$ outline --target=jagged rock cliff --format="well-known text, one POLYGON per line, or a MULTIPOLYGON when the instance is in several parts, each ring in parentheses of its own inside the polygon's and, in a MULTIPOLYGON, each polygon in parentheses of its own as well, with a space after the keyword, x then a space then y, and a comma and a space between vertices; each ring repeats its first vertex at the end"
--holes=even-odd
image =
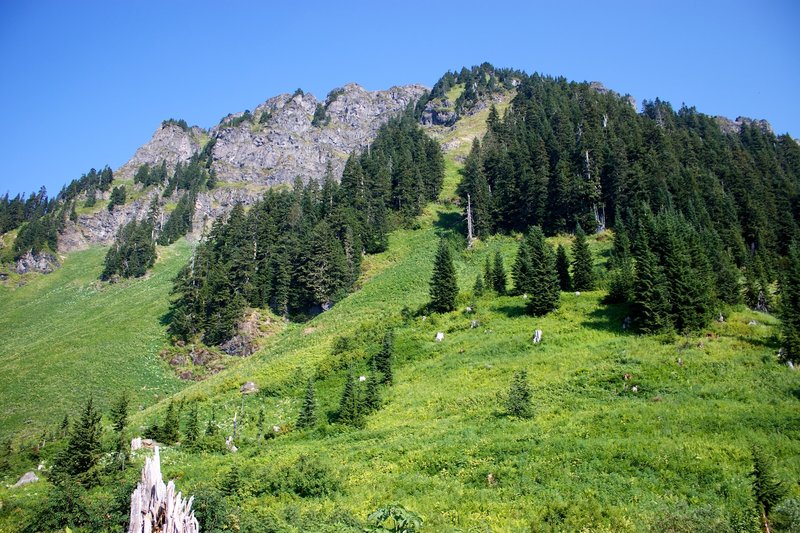
MULTIPOLYGON (((403 111, 425 93, 426 89, 423 85, 408 85, 381 91, 368 91, 356 84, 351 83, 331 92, 324 101, 319 101, 311 94, 284 94, 271 98, 251 112, 231 114, 218 125, 207 131, 197 127, 184 127, 173 121, 165 121, 155 132, 150 141, 138 149, 132 158, 115 172, 115 178, 130 179, 142 164, 160 165, 163 160, 171 170, 178 161, 186 162, 211 142, 212 167, 221 186, 198 196, 195 208, 194 227, 196 237, 206 223, 229 211, 235 203, 252 204, 261 196, 267 186, 291 182, 298 176, 305 180, 323 177, 329 164, 335 178, 339 178, 348 154, 366 147, 375 137, 380 126, 403 111), (318 103, 324 107, 325 119, 313 124, 318 103), (231 182, 238 183, 236 187, 226 186, 231 182)), ((161 190, 154 189, 137 199, 118 207, 112 212, 103 209, 93 213, 80 215, 76 223, 68 222, 59 239, 59 252, 64 253, 94 244, 107 244, 112 242, 119 228, 134 219, 145 218, 152 197, 160 197, 161 190)), ((168 201, 178 201, 177 194, 168 201)))
POLYGON ((292 182, 298 175, 306 181, 313 177, 322 178, 330 161, 335 176, 339 176, 349 153, 366 147, 376 135, 378 128, 390 118, 401 112, 427 90, 422 85, 410 85, 371 93, 353 82, 333 91, 325 101, 318 101, 312 94, 279 95, 258 106, 249 119, 231 128, 224 123, 212 129, 210 133, 216 140, 212 153, 214 170, 221 181, 248 182, 265 185, 292 182), (319 125, 312 124, 318 103, 325 107, 325 120, 319 125))
POLYGON ((132 178, 137 169, 145 163, 153 165, 166 161, 168 168, 173 168, 178 161, 187 162, 200 148, 200 144, 205 141, 206 133, 202 129, 196 126, 189 128, 183 128, 173 122, 165 121, 154 133, 150 141, 138 149, 130 160, 117 170, 115 176, 123 178, 132 178))

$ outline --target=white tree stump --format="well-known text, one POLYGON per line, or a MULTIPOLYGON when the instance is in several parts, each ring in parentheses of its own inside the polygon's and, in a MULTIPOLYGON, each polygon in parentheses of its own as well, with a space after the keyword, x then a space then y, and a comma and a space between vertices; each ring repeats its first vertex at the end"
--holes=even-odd
POLYGON ((131 496, 131 502, 130 523, 128 533, 199 533, 199 524, 191 509, 193 496, 187 501, 183 499, 181 493, 176 491, 174 482, 170 480, 168 484, 164 484, 160 468, 159 448, 156 446, 153 458, 147 457, 142 472, 142 478, 131 496))

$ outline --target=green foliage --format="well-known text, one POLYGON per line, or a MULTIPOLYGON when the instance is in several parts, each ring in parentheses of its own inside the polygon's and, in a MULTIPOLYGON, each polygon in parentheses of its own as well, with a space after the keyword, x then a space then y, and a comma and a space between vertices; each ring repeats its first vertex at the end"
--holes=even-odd
POLYGON ((455 301, 458 294, 458 286, 454 267, 449 246, 445 239, 440 239, 439 246, 434 263, 433 272, 430 282, 430 293, 431 301, 430 306, 433 311, 443 313, 451 311, 455 309, 455 301))
POLYGON ((381 507, 369 515, 368 520, 372 527, 371 531, 386 531, 398 533, 414 533, 422 529, 423 520, 420 516, 398 504, 391 504, 386 506, 381 507))
POLYGON ((313 127, 323 127, 329 124, 330 118, 327 114, 326 106, 320 103, 319 102, 316 106, 314 114, 311 123, 313 127))
POLYGON ((563 245, 559 244, 557 248, 556 257, 556 269, 558 274, 560 290, 563 291, 572 291, 572 278, 569 271, 570 263, 565 249, 563 245))
POLYGON ((784 499, 787 493, 787 488, 783 482, 776 475, 774 469, 774 461, 760 446, 754 446, 752 449, 753 468, 751 473, 752 479, 752 487, 755 498, 758 505, 766 517, 769 517, 771 511, 778 503, 784 499))
POLYGON ((175 119, 172 118, 162 121, 162 128, 167 126, 172 125, 176 126, 185 131, 189 132, 189 127, 187 122, 183 119, 175 119))
POLYGON ((114 431, 118 433, 122 433, 128 425, 128 409, 130 401, 127 391, 123 391, 117 400, 112 406, 110 414, 110 417, 114 431))
POLYGON ((339 404, 339 408, 337 412, 337 421, 343 424, 358 427, 363 426, 364 422, 365 408, 361 391, 357 379, 351 370, 347 375, 339 404))
POLYGON ((782 279, 782 293, 781 297, 782 311, 782 327, 781 336, 784 360, 800 363, 800 250, 796 243, 790 248, 787 269, 782 279))
POLYGON ((555 254, 551 245, 546 242, 542 229, 535 225, 530 231, 520 247, 526 247, 526 252, 530 260, 530 268, 527 280, 519 287, 529 294, 525 311, 535 316, 541 316, 559 308, 560 290, 559 281, 555 266, 555 254))
POLYGON ((495 254, 492 272, 492 279, 493 281, 492 286, 495 292, 499 295, 506 295, 507 277, 502 256, 499 251, 495 254))
POLYGON ((124 185, 114 187, 111 193, 108 206, 108 211, 113 211, 115 206, 124 205, 126 198, 126 190, 124 185))
POLYGON ((116 274, 125 278, 132 277, 141 277, 154 265, 156 257, 156 250, 153 238, 153 226, 148 220, 139 222, 133 220, 121 228, 118 232, 114 243, 109 249, 106 255, 104 269, 100 278, 106 281, 116 274))
POLYGON ((313 379, 309 379, 306 389, 302 407, 296 424, 298 429, 302 429, 313 428, 317 423, 317 419, 316 412, 317 408, 315 394, 314 383, 313 379))
POLYGON ((390 328, 384 335, 380 351, 375 355, 373 360, 376 372, 379 374, 379 382, 391 384, 394 378, 393 375, 392 364, 394 345, 394 334, 390 328))
POLYGON ((575 232, 575 240, 573 246, 573 250, 574 258, 572 264, 572 285, 575 290, 582 291, 593 290, 595 285, 594 262, 586 240, 586 236, 580 225, 578 225, 575 232))
POLYGON ((475 282, 473 286, 473 297, 480 297, 484 295, 485 288, 482 275, 479 273, 476 277, 475 282))
POLYGON ((101 414, 95 409, 91 396, 79 418, 72 427, 66 447, 55 457, 51 475, 55 484, 62 485, 80 484, 86 486, 94 486, 98 480, 98 473, 96 468, 100 457, 102 429, 100 425, 101 414))
POLYGON ((526 371, 521 371, 515 372, 505 400, 505 410, 508 415, 519 418, 528 418, 532 416, 531 394, 526 371))
POLYGON ((163 245, 168 245, 174 242, 192 230, 192 222, 195 210, 196 196, 195 191, 187 191, 181 197, 166 223, 162 226, 158 239, 158 244, 163 245))

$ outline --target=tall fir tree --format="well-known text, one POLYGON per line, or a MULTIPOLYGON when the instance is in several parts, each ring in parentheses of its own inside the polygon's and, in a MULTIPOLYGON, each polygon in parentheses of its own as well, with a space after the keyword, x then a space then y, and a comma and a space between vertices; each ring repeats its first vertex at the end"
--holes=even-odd
POLYGON ((100 425, 101 415, 95 408, 91 396, 87 401, 79 419, 73 425, 66 447, 56 456, 52 469, 53 479, 56 484, 68 484, 74 482, 81 485, 94 486, 98 481, 97 467, 100 459, 102 429, 100 425))
POLYGON ((526 307, 528 313, 535 316, 541 316, 559 308, 560 290, 558 276, 555 266, 555 254, 551 246, 547 243, 540 227, 534 226, 530 231, 525 241, 521 246, 527 246, 531 264, 529 287, 534 289, 529 295, 526 307))
POLYGON ((475 282, 473 286, 473 295, 476 297, 480 297, 484 295, 485 288, 482 275, 479 273, 476 277, 475 282))
POLYGON ((307 385, 303 402, 296 426, 300 429, 313 428, 317 423, 315 390, 313 379, 309 379, 307 385))
POLYGON ((394 333, 390 328, 384 335, 381 348, 374 358, 375 368, 380 377, 380 383, 387 383, 391 384, 393 381, 393 373, 392 364, 394 345, 394 333))
POLYGON ((188 412, 184 435, 185 436, 184 441, 191 449, 198 441, 200 436, 200 432, 198 412, 198 407, 196 403, 191 406, 188 412))
POLYGON ((585 233, 582 229, 580 225, 578 225, 575 232, 575 239, 573 247, 572 280, 572 285, 575 290, 582 291, 589 291, 594 289, 595 285, 595 278, 592 254, 589 248, 585 233))
POLYGON ((795 242, 789 249, 787 269, 782 278, 781 291, 781 339, 783 351, 783 358, 796 364, 800 363, 800 249, 795 242))
POLYGON ((354 374, 351 369, 347 376, 340 401, 338 413, 338 421, 344 424, 357 427, 361 427, 364 422, 364 410, 362 396, 358 382, 354 374))
POLYGON ((569 271, 570 265, 566 250, 562 244, 559 244, 557 248, 556 257, 556 269, 558 274, 560 290, 563 291, 572 291, 572 278, 569 271))
POLYGON ((118 399, 111 408, 110 416, 113 428, 118 433, 122 433, 128 424, 128 416, 129 398, 127 392, 123 390, 118 399))
POLYGON ((439 244, 434 263, 433 273, 430 282, 431 309, 435 312, 445 313, 455 309, 455 301, 458 294, 458 288, 455 270, 453 263, 449 246, 445 240, 441 239, 439 244))
POLYGON ((643 333, 655 333, 671 326, 669 314, 670 308, 667 280, 657 258, 650 249, 648 240, 644 229, 640 228, 637 234, 637 238, 634 249, 634 254, 636 261, 636 273, 633 290, 634 296, 633 304, 634 322, 643 333))
POLYGON ((507 277, 502 255, 499 251, 495 253, 492 272, 493 286, 494 291, 499 295, 506 295, 507 277))

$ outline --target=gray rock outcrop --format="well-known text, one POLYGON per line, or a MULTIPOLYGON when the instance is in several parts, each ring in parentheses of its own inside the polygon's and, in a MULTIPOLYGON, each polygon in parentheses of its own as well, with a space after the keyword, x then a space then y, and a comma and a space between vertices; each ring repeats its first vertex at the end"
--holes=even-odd
POLYGON ((131 159, 115 172, 115 177, 128 179, 132 178, 138 168, 145 163, 152 165, 158 165, 165 160, 168 168, 172 170, 178 161, 187 162, 200 148, 200 143, 205 133, 200 127, 194 127, 185 129, 173 123, 165 122, 155 131, 149 142, 139 148, 131 159))
POLYGON ((48 273, 52 272, 60 266, 60 264, 54 255, 46 252, 42 252, 32 253, 30 250, 16 261, 15 268, 16 273, 21 274, 32 272, 48 273))
POLYGON ((29 471, 24 474, 17 482, 13 487, 18 487, 38 481, 39 479, 33 471, 29 471))
POLYGON ((714 117, 716 122, 724 133, 729 134, 737 134, 740 132, 743 125, 753 125, 755 126, 765 133, 774 133, 771 125, 768 121, 761 119, 753 119, 746 117, 739 116, 734 120, 721 116, 714 117))
POLYGON ((290 183, 299 175, 305 182, 312 178, 322 179, 330 162, 335 177, 339 176, 350 151, 364 149, 374 138, 380 126, 401 112, 427 90, 422 85, 411 85, 371 92, 354 83, 350 83, 333 91, 325 101, 319 101, 311 94, 279 95, 258 106, 252 114, 252 119, 232 127, 223 124, 212 129, 210 134, 217 139, 212 151, 213 167, 220 181, 247 182, 263 185, 290 183), (312 121, 318 104, 324 105, 328 124, 313 126, 312 121))

